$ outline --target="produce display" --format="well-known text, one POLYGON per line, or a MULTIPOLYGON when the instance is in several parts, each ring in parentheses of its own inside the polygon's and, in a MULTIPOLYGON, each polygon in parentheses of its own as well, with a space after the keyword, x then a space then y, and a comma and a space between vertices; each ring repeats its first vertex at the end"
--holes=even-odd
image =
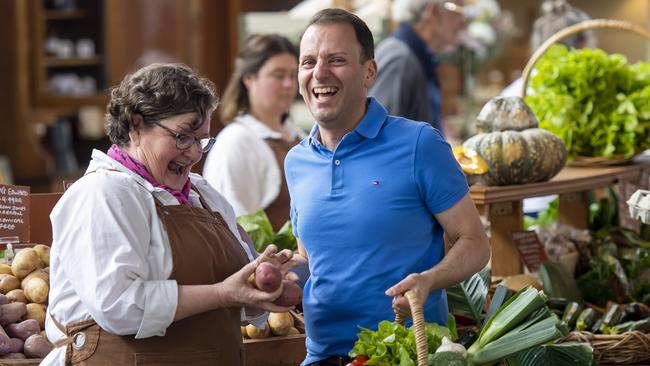
POLYGON ((44 333, 45 318, 47 311, 47 302, 49 291, 49 247, 42 245, 37 245, 32 248, 26 248, 18 251, 11 265, 0 264, 0 359, 15 359, 44 358, 53 348, 44 333))
POLYGON ((481 129, 487 131, 476 135, 463 142, 463 148, 477 152, 479 156, 487 162, 488 169, 483 182, 488 185, 499 185, 520 184, 544 181, 553 177, 563 168, 566 161, 566 152, 563 142, 553 134, 543 129, 537 128, 537 119, 520 98, 516 97, 494 98, 484 106, 478 118, 481 129))
MULTIPOLYGON (((482 314, 479 334, 472 330, 464 331, 458 338, 455 321, 451 317, 447 327, 434 324, 426 324, 428 348, 428 365, 439 365, 467 366, 472 365, 491 365, 507 359, 509 365, 591 365, 593 360, 593 351, 588 344, 571 343, 565 344, 553 344, 567 335, 569 330, 566 324, 548 308, 546 294, 531 287, 526 287, 515 293, 497 290, 493 296, 488 314, 482 314)), ((417 358, 415 347, 415 337, 412 330, 396 323, 384 321, 379 324, 377 331, 362 328, 354 347, 349 353, 354 359, 353 365, 384 366, 394 365, 407 366, 414 366, 417 358)), ((479 287, 468 285, 462 287, 475 294, 482 293, 485 297, 488 293, 479 287)), ((483 281, 480 277, 486 273, 478 273, 469 282, 476 284, 483 281)), ((468 301, 476 301, 475 296, 467 295, 468 301)))
POLYGON ((264 328, 258 328, 251 324, 241 327, 241 334, 244 339, 263 339, 271 337, 279 337, 292 335, 303 334, 304 330, 303 324, 298 321, 295 315, 290 312, 286 312, 284 313, 270 313, 268 319, 264 328))
POLYGON ((609 55, 600 49, 590 49, 570 50, 560 45, 553 45, 536 64, 536 72, 532 75, 529 85, 530 90, 525 100, 539 119, 539 126, 560 137, 565 144, 570 159, 580 156, 593 157, 630 157, 643 148, 650 146, 650 63, 644 62, 630 65, 625 57, 619 54, 609 55))

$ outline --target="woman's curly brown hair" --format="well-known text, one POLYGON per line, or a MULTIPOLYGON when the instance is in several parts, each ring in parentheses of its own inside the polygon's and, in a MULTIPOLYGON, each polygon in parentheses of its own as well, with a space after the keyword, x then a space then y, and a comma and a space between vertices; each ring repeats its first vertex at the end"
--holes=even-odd
POLYGON ((129 142, 129 132, 132 127, 132 116, 138 114, 142 116, 145 126, 151 126, 153 121, 158 121, 182 114, 196 112, 197 117, 190 127, 193 132, 203 124, 204 119, 214 111, 217 105, 217 100, 214 84, 208 79, 198 76, 188 67, 182 64, 158 64, 149 65, 140 69, 132 74, 128 74, 119 85, 113 88, 110 93, 111 97, 106 109, 106 121, 105 126, 109 137, 112 142, 120 146, 127 146, 129 142))

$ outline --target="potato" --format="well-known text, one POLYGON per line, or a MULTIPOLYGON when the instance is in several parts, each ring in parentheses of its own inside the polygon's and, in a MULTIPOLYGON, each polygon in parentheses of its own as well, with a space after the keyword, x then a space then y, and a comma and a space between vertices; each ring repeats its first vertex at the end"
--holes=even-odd
POLYGON ((0 357, 0 359, 26 359, 27 357, 22 353, 8 353, 0 357))
POLYGON ((276 266, 272 264, 267 262, 262 262, 256 269, 254 279, 255 287, 260 290, 267 292, 272 292, 277 290, 280 286, 282 278, 282 275, 280 271, 276 266))
POLYGON ((5 326, 9 324, 17 322, 19 320, 27 313, 26 304, 21 302, 15 302, 3 305, 0 305, 0 325, 5 326))
POLYGON ((5 274, 0 274, 0 293, 6 294, 7 293, 12 290, 20 288, 20 280, 14 276, 13 275, 5 274))
POLYGON ((252 324, 247 325, 246 328, 246 332, 248 336, 252 339, 261 339, 269 337, 270 333, 270 328, 267 323, 264 329, 261 329, 256 327, 252 324))
POLYGON ((0 327, 0 354, 9 353, 12 349, 12 343, 9 337, 1 326, 0 327))
POLYGON ((0 263, 0 274, 9 274, 13 275, 13 273, 10 266, 6 264, 2 263, 0 263))
POLYGON ((35 334, 26 339, 24 346, 24 354, 29 358, 44 358, 51 351, 53 347, 51 343, 44 337, 39 334, 35 334))
POLYGON ((32 278, 40 278, 44 280, 45 282, 49 284, 49 272, 44 269, 37 269, 26 276, 21 282, 21 287, 24 288, 26 282, 30 280, 32 278))
POLYGON ((294 306, 298 304, 302 301, 302 290, 294 281, 283 280, 283 290, 282 295, 272 302, 277 305, 289 307, 290 306, 294 306))
POLYGON ((287 312, 282 313, 269 313, 268 323, 272 333, 277 336, 282 336, 288 334, 290 328, 294 326, 293 317, 287 312))
POLYGON ((36 251, 32 248, 26 248, 17 252, 12 263, 11 268, 13 273, 17 278, 21 279, 25 277, 30 273, 35 270, 41 267, 41 261, 36 251))
MULTIPOLYGON (((7 295, 3 294, 0 293, 0 305, 3 305, 8 303, 12 301, 11 300, 7 295)), ((9 294, 11 292, 10 290, 9 294)))
POLYGON ((16 290, 9 291, 6 295, 7 299, 11 302, 22 302, 27 303, 27 300, 22 289, 14 289, 16 290))
POLYGON ((39 324, 40 329, 43 330, 45 325, 45 321, 47 308, 45 305, 41 304, 33 303, 26 304, 27 312, 24 318, 27 319, 32 319, 36 320, 39 324))
POLYGON ((249 338, 246 330, 246 326, 240 326, 241 330, 242 339, 243 338, 245 339, 249 338))
POLYGON ((33 278, 26 282, 23 288, 24 293, 26 297, 29 301, 42 304, 47 302, 49 291, 49 287, 47 283, 43 279, 39 278, 33 278))
POLYGON ((23 340, 19 338, 11 338, 10 341, 10 348, 9 353, 22 353, 23 351, 24 344, 24 340, 23 340))
POLYGON ((38 244, 33 247, 34 250, 38 256, 41 261, 41 266, 44 267, 48 267, 50 262, 50 247, 42 244, 38 244))
POLYGON ((299 330, 297 328, 293 327, 289 328, 289 329, 287 333, 287 335, 296 335, 301 334, 299 330))
POLYGON ((6 333, 11 337, 20 339, 24 341, 32 335, 39 333, 40 327, 38 321, 34 319, 29 319, 18 323, 6 325, 5 329, 6 333))

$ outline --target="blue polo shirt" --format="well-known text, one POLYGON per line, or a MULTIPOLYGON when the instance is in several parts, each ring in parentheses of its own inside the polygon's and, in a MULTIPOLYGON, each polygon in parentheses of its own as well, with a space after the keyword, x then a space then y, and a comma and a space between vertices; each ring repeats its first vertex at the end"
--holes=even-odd
MULTIPOLYGON (((285 171, 291 198, 291 217, 295 235, 300 238, 308 254, 311 275, 304 287, 303 306, 307 337, 307 358, 303 365, 334 355, 347 355, 353 346, 359 331, 358 326, 375 329, 381 320, 394 320, 390 298, 383 293, 411 273, 424 271, 438 263, 444 255, 443 230, 433 216, 450 208, 468 193, 468 187, 465 178, 448 145, 439 132, 428 124, 388 115, 385 109, 373 98, 368 98, 366 114, 354 130, 345 135, 333 152, 318 142, 318 126, 314 126, 309 136, 289 152, 285 160, 285 171)), ((428 322, 446 323, 448 309, 445 291, 431 293, 424 307, 425 316, 428 322)))

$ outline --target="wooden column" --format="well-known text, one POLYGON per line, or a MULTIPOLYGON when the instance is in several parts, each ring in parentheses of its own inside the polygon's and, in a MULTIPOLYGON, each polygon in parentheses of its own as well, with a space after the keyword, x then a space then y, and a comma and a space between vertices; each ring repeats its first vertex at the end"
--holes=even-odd
POLYGON ((488 218, 490 222, 490 226, 492 250, 492 275, 497 276, 506 276, 523 272, 519 258, 519 254, 515 245, 511 238, 512 231, 522 231, 523 215, 522 204, 521 200, 493 203, 489 205, 488 218))

